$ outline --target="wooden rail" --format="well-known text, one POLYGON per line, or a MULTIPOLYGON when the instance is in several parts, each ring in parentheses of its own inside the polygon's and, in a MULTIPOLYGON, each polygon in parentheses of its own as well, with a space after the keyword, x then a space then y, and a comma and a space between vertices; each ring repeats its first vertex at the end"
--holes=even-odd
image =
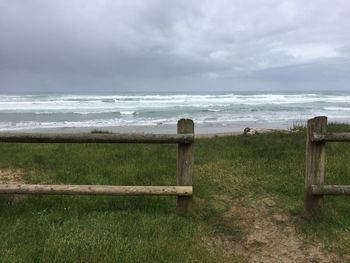
POLYGON ((308 216, 313 215, 318 213, 322 207, 324 202, 323 195, 350 195, 350 185, 324 185, 325 169, 325 148, 326 142, 343 142, 350 141, 350 133, 330 133, 326 131, 327 127, 327 117, 321 116, 308 120, 307 127, 306 152, 306 162, 305 185, 305 191, 304 204, 305 214, 308 216))
POLYGON ((178 212, 182 214, 187 212, 192 204, 192 185, 193 183, 192 174, 194 158, 193 146, 194 140, 194 124, 192 120, 188 119, 180 119, 177 125, 177 134, 94 134, 90 133, 68 134, 62 134, 48 133, 44 134, 38 133, 0 133, 0 143, 98 143, 145 143, 168 144, 178 144, 177 159, 177 186, 124 186, 102 185, 45 185, 23 184, 0 184, 0 194, 34 194, 57 195, 173 195, 178 196, 178 212))
POLYGON ((165 195, 188 196, 192 195, 192 186, 121 186, 99 185, 49 185, 27 184, 0 184, 0 194, 29 194, 62 195, 165 195))
POLYGON ((149 143, 162 144, 160 143, 169 144, 177 144, 181 143, 186 144, 194 142, 194 137, 193 133, 187 134, 118 134, 96 134, 88 133, 66 134, 62 134, 48 133, 44 134, 38 133, 0 133, 0 142, 25 143, 149 143))
POLYGON ((321 186, 317 185, 312 185, 311 188, 312 194, 315 195, 350 195, 350 185, 345 185, 347 186, 341 185, 325 185, 321 186))
POLYGON ((315 131, 312 135, 312 138, 311 138, 313 142, 319 142, 323 141, 328 142, 343 142, 350 141, 350 133, 328 133, 328 132, 324 134, 320 133, 315 133, 315 131))

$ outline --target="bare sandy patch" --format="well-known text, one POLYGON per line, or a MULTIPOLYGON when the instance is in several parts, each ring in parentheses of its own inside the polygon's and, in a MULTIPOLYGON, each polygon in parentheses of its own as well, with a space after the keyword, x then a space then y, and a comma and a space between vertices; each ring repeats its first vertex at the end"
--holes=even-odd
POLYGON ((3 184, 9 184, 24 183, 23 176, 24 178, 24 173, 22 170, 18 169, 13 170, 11 169, 5 169, 1 170, 0 171, 0 183, 3 184))
MULTIPOLYGON (((25 173, 20 169, 4 169, 0 170, 0 184, 20 184, 25 183, 24 180, 25 173)), ((17 202, 19 202, 25 199, 27 197, 24 195, 18 195, 14 194, 16 195, 11 195, 11 200, 16 203, 17 202)))
MULTIPOLYGON (((243 236, 241 241, 227 235, 220 234, 214 236, 208 240, 207 244, 212 247, 220 247, 229 253, 242 255, 246 262, 257 262, 266 263, 279 262, 290 263, 299 262, 303 263, 310 262, 344 262, 344 259, 341 260, 337 254, 327 252, 323 249, 321 244, 312 244, 306 240, 306 238, 297 233, 293 224, 291 216, 276 208, 273 198, 267 198, 254 202, 248 206, 244 202, 240 201, 233 202, 230 210, 224 214, 224 220, 233 220, 240 227, 243 232, 243 236)), ((350 258, 345 258, 346 262, 350 262, 350 258)))

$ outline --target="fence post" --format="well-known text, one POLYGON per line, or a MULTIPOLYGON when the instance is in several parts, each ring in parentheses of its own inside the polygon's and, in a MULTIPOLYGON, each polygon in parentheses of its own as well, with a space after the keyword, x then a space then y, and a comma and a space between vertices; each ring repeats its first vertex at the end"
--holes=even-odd
POLYGON ((313 195, 311 191, 311 185, 318 185, 322 186, 324 184, 325 162, 325 141, 312 141, 312 135, 314 132, 321 133, 326 133, 327 123, 327 117, 321 116, 308 120, 307 125, 306 155, 306 163, 305 186, 304 208, 307 216, 319 212, 319 210, 323 205, 323 195, 313 195))
MULTIPOLYGON (((177 186, 193 186, 192 172, 194 159, 193 154, 193 143, 179 143, 177 153, 177 186)), ((194 122, 190 119, 180 119, 177 124, 177 134, 190 134, 188 133, 194 134, 194 122)), ((178 213, 182 214, 186 213, 192 204, 192 196, 178 196, 177 205, 178 213)))

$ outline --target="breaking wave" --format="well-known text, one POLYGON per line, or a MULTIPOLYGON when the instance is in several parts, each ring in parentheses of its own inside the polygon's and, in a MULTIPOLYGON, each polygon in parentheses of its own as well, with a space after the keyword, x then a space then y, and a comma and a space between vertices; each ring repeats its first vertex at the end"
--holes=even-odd
POLYGON ((314 93, 292 93, 288 94, 266 93, 247 94, 241 93, 227 93, 225 94, 148 94, 74 95, 47 95, 43 94, 37 95, 0 95, 0 130, 19 130, 43 128, 88 127, 129 126, 150 126, 168 124, 175 124, 179 118, 191 118, 200 124, 206 123, 215 125, 217 123, 252 122, 269 123, 280 122, 291 123, 295 121, 301 121, 317 115, 326 115, 335 120, 349 119, 350 105, 350 93, 334 93, 330 94, 314 93))

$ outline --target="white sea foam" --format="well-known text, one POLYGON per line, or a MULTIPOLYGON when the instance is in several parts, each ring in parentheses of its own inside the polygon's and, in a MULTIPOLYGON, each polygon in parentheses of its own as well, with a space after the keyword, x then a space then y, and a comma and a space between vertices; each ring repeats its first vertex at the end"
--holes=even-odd
POLYGON ((137 126, 150 126, 160 124, 175 124, 177 119, 185 117, 194 119, 198 123, 208 123, 239 122, 243 121, 272 123, 277 122, 290 122, 303 120, 318 115, 325 115, 335 119, 350 119, 350 93, 318 94, 314 93, 306 94, 240 94, 229 93, 225 94, 147 94, 101 95, 0 95, 0 130, 73 127, 137 126))
POLYGON ((330 111, 350 111, 350 107, 325 107, 325 110, 330 111))
POLYGON ((125 115, 135 115, 138 113, 134 111, 121 111, 120 114, 125 115))

